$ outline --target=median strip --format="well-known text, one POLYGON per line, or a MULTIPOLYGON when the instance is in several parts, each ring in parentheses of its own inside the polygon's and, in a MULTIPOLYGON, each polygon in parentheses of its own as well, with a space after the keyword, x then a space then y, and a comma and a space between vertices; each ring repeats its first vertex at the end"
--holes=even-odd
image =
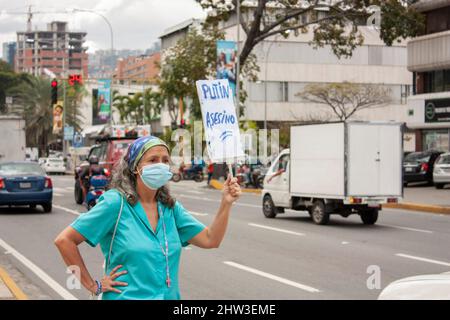
POLYGON ((9 299, 24 300, 28 300, 27 296, 19 287, 4 269, 0 267, 0 300, 4 298, 9 299))
MULTIPOLYGON (((214 189, 221 190, 223 189, 223 183, 220 182, 220 181, 213 179, 210 182, 210 187, 211 185, 214 189)), ((246 188, 242 188, 241 191, 245 193, 248 193, 261 194, 261 189, 254 189, 246 188)))
POLYGON ((385 204, 382 206, 383 208, 402 209, 417 211, 437 214, 441 214, 450 215, 450 207, 441 206, 425 204, 414 203, 404 202, 400 202, 402 203, 392 204, 385 204))

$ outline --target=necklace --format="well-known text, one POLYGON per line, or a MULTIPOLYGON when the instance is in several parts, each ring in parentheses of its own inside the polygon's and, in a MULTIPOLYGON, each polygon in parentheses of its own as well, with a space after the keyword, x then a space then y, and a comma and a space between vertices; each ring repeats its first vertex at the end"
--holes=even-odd
POLYGON ((161 214, 161 210, 158 202, 157 205, 157 210, 159 215, 159 219, 162 219, 163 229, 164 240, 165 244, 165 249, 157 238, 158 242, 166 261, 166 284, 169 289, 171 285, 170 273, 169 264, 169 249, 168 245, 166 227, 164 219, 164 214, 161 214))

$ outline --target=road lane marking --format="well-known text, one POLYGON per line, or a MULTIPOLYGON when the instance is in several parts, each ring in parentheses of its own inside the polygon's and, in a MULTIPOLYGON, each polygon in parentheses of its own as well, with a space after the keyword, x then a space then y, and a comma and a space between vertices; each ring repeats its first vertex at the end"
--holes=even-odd
POLYGON ((426 262, 436 264, 445 266, 450 267, 450 263, 436 260, 419 257, 405 254, 404 254, 399 253, 395 255, 397 256, 410 259, 426 262))
POLYGON ((54 191, 53 195, 57 197, 63 197, 64 195, 59 193, 55 193, 54 191))
POLYGON ((276 231, 289 234, 300 236, 305 236, 305 234, 292 231, 278 228, 263 225, 252 223, 250 223, 247 225, 255 227, 269 230, 276 231))
POLYGON ((230 261, 225 261, 224 263, 228 265, 248 272, 267 278, 284 284, 289 285, 308 292, 313 293, 317 293, 321 291, 317 289, 300 283, 296 282, 268 273, 249 267, 230 261))
POLYGON ((38 277, 57 293, 65 300, 79 300, 46 273, 40 268, 0 238, 0 247, 4 248, 6 254, 10 254, 13 256, 34 273, 38 277))
POLYGON ((66 187, 63 189, 73 191, 74 189, 74 187, 66 187))
POLYGON ((77 211, 71 209, 65 208, 65 207, 53 204, 53 208, 54 207, 56 208, 67 212, 78 216, 83 213, 85 212, 81 212, 81 213, 77 211))
MULTIPOLYGON (((220 200, 194 196, 182 194, 180 194, 179 197, 188 198, 196 200, 208 201, 220 203, 222 201, 220 200)), ((242 203, 238 201, 239 202, 235 202, 234 205, 245 206, 250 207, 261 208, 261 205, 257 205, 245 203, 242 203)))
POLYGON ((53 187, 53 191, 59 192, 62 193, 67 193, 67 190, 63 188, 53 187))
POLYGON ((389 227, 392 228, 404 230, 411 231, 419 232, 423 233, 427 233, 432 234, 433 232, 433 231, 421 229, 419 229, 407 227, 393 225, 389 225, 379 224, 379 226, 389 227))
POLYGON ((187 211, 191 214, 197 216, 208 216, 208 214, 206 213, 202 213, 191 211, 187 211))

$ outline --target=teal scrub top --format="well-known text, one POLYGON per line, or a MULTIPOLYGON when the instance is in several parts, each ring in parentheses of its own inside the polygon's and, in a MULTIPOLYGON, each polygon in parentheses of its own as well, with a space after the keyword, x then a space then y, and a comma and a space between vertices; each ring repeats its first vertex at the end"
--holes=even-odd
MULTIPOLYGON (((144 209, 139 201, 133 207, 123 198, 123 209, 117 229, 112 249, 110 264, 105 274, 109 274, 113 268, 119 265, 124 265, 118 272, 125 270, 129 272, 115 279, 129 284, 125 287, 117 286, 121 293, 107 292, 102 295, 103 300, 139 300, 158 299, 179 300, 180 296, 178 281, 178 271, 182 247, 188 245, 188 241, 205 229, 205 225, 197 220, 177 201, 174 207, 170 209, 158 201, 158 206, 163 217, 158 220, 156 231, 154 232, 149 222, 144 209), (165 222, 169 253, 169 264, 171 285, 167 288, 166 279, 166 259, 161 248, 165 249, 165 245, 162 218, 165 222)), ((94 248, 98 243, 107 262, 112 236, 121 206, 121 195, 116 189, 111 189, 103 194, 96 205, 89 211, 79 216, 70 226, 76 230, 85 237, 88 244, 94 248)))

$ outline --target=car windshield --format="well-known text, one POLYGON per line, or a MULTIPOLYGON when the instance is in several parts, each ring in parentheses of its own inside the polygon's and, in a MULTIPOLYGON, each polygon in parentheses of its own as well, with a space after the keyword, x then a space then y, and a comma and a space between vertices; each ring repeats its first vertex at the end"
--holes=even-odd
POLYGON ((118 142, 114 144, 113 162, 114 161, 120 158, 127 150, 131 142, 118 142))
POLYGON ((431 154, 429 153, 425 153, 419 152, 421 153, 411 153, 407 155, 404 159, 405 162, 428 162, 431 156, 431 154))
POLYGON ((3 175, 45 175, 45 173, 41 167, 37 164, 33 163, 6 163, 0 165, 0 174, 3 175))
POLYGON ((450 164, 450 154, 446 154, 448 155, 441 155, 436 163, 439 164, 450 164))

